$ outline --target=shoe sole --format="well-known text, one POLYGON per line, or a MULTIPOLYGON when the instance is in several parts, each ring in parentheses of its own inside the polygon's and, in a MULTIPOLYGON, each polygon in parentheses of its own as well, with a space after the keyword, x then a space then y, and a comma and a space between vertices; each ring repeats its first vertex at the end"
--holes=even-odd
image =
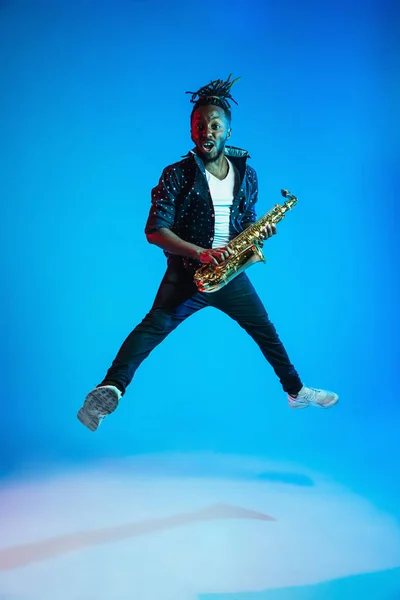
POLYGON ((77 414, 78 420, 91 431, 96 431, 104 417, 113 412, 117 407, 119 402, 117 394, 113 390, 106 388, 96 388, 86 396, 83 407, 80 408, 77 414))
POLYGON ((297 405, 298 406, 292 405, 289 400, 289 404, 290 408, 295 409, 303 409, 308 408, 312 406, 323 409, 327 409, 332 407, 339 402, 339 397, 335 397, 330 403, 324 405, 317 403, 313 403, 297 405))
POLYGON ((289 401, 289 406, 291 409, 298 410, 305 409, 310 407, 310 404, 296 405, 297 406, 292 405, 289 401))
POLYGON ((95 418, 88 415, 87 415, 82 406, 78 411, 77 416, 78 420, 91 431, 96 431, 100 424, 100 418, 95 418))

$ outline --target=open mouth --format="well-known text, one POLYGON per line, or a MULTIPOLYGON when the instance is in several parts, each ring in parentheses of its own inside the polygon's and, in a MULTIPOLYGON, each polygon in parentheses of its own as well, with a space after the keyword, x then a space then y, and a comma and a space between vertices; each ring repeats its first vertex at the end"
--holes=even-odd
POLYGON ((210 152, 212 151, 214 147, 214 143, 210 141, 207 141, 201 144, 201 148, 206 152, 210 152))

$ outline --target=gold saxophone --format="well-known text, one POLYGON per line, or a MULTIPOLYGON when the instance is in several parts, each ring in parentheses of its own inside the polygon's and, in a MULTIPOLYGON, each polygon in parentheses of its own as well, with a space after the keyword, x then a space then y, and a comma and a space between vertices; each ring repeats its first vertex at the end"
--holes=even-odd
POLYGON ((261 232, 268 223, 275 224, 284 218, 286 212, 292 209, 298 199, 287 190, 281 190, 282 196, 288 199, 281 205, 277 204, 254 223, 229 242, 228 246, 234 253, 222 263, 217 265, 211 263, 203 265, 197 269, 194 275, 194 281, 199 291, 210 293, 218 290, 227 284, 235 277, 250 266, 258 262, 266 262, 261 249, 263 245, 264 241, 261 237, 261 232))

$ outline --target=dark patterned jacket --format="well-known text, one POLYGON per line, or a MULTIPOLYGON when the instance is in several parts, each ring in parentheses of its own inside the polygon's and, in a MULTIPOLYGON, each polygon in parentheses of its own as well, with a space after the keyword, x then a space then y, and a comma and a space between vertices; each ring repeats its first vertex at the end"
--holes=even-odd
MULTIPOLYGON (((152 204, 145 229, 146 235, 165 227, 171 230, 182 239, 204 248, 211 248, 214 237, 214 213, 213 204, 206 177, 204 164, 195 151, 191 150, 182 160, 165 168, 157 185, 152 191, 152 204)), ((230 218, 230 240, 256 220, 255 206, 258 196, 258 184, 256 171, 246 163, 249 156, 248 151, 230 146, 225 146, 225 154, 238 170, 240 177, 240 185, 233 201, 230 218)), ((191 259, 184 259, 184 264, 191 270, 199 266, 199 262, 191 259)), ((170 258, 170 254, 165 252, 166 256, 170 258)))

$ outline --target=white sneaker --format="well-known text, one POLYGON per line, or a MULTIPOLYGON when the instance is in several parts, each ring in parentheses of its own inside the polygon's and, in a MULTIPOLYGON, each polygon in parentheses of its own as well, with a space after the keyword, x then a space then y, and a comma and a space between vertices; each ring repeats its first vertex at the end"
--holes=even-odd
POLYGON ((313 406, 321 408, 329 408, 335 405, 339 399, 338 395, 333 392, 314 388, 310 388, 303 386, 296 397, 294 397, 288 394, 288 401, 291 408, 298 409, 306 408, 310 406, 313 406))
POLYGON ((86 396, 83 407, 81 407, 77 414, 77 417, 81 423, 87 427, 92 431, 95 431, 105 417, 116 409, 122 394, 120 390, 114 386, 106 385, 94 389, 86 396))

